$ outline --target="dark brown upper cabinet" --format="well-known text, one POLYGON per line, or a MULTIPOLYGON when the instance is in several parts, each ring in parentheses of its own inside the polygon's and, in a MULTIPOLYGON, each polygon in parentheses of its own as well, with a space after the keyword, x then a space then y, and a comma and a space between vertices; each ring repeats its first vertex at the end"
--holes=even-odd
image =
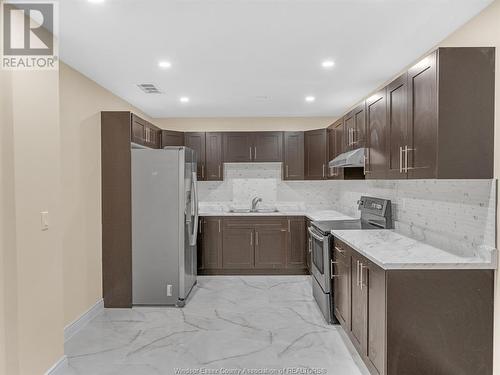
POLYGON ((284 132, 283 168, 283 180, 304 180, 304 132, 299 131, 297 132, 284 132))
POLYGON ((224 161, 227 162, 282 162, 282 144, 283 143, 282 132, 230 132, 224 134, 223 139, 224 161))
POLYGON ((225 162, 253 162, 253 140, 252 133, 248 132, 224 132, 223 135, 223 156, 225 162))
MULTIPOLYGON (((328 128, 328 141, 329 155, 328 160, 331 161, 336 157, 344 152, 344 122, 342 117, 328 128)), ((344 179, 344 168, 328 167, 328 179, 337 179, 341 180, 344 179)))
POLYGON ((167 130, 162 130, 161 141, 162 148, 168 146, 185 146, 184 133, 182 132, 167 130))
POLYGON ((205 164, 206 168, 205 173, 205 180, 210 181, 223 181, 223 168, 222 133, 216 132, 210 132, 206 134, 206 147, 205 164))
POLYGON ((305 180, 319 180, 327 178, 328 158, 328 142, 327 129, 319 129, 317 130, 306 131, 304 134, 305 166, 305 180))
POLYGON ((253 162, 282 162, 282 156, 283 132, 258 132, 253 134, 253 162))
POLYGON ((364 101, 358 105, 346 115, 344 117, 344 137, 346 150, 350 150, 365 147, 366 133, 366 128, 365 103, 364 101))
POLYGON ((375 179, 385 179, 387 175, 386 139, 387 119, 386 96, 386 90, 383 89, 369 98, 366 102, 366 113, 367 145, 365 157, 365 164, 364 171, 366 178, 375 179))
POLYGON ((206 170, 206 153, 205 149, 206 143, 206 133, 202 132, 187 132, 184 134, 185 146, 191 148, 196 152, 197 164, 197 174, 198 180, 202 181, 205 180, 206 170))
POLYGON ((161 142, 161 129, 134 114, 131 114, 131 142, 147 147, 152 148, 160 148, 161 142))
POLYGON ((408 74, 404 73, 387 86, 387 114, 386 145, 387 149, 386 153, 387 159, 387 177, 396 179, 407 178, 407 173, 403 167, 404 163, 403 156, 403 147, 407 144, 408 134, 408 99, 407 90, 408 74))

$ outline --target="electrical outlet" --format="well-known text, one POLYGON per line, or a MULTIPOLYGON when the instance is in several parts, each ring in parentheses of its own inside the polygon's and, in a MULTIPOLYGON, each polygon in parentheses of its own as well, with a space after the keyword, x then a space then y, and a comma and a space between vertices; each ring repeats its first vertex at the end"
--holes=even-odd
POLYGON ((49 228, 49 215, 48 211, 42 211, 41 213, 40 211, 41 219, 41 230, 43 231, 47 231, 49 228))
POLYGON ((171 284, 167 284, 167 296, 172 296, 172 286, 171 284))

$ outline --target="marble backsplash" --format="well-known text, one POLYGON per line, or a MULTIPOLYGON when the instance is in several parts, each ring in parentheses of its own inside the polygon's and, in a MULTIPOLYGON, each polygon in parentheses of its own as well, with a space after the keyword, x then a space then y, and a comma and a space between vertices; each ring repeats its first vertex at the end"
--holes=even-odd
POLYGON ((199 187, 200 205, 207 206, 215 205, 229 207, 248 207, 253 197, 258 196, 262 198, 264 206, 276 206, 283 209, 333 209, 351 216, 359 216, 356 203, 361 195, 374 196, 391 200, 395 228, 397 232, 440 248, 462 255, 480 255, 485 251, 495 247, 496 215, 496 180, 378 180, 356 181, 283 181, 281 175, 281 163, 253 163, 251 164, 225 164, 223 182, 200 182, 199 187))

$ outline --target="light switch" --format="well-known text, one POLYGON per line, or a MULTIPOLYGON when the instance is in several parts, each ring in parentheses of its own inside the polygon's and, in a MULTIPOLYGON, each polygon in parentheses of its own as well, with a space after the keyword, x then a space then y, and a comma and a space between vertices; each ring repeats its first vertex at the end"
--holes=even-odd
POLYGON ((49 228, 49 213, 46 211, 42 211, 44 212, 40 212, 41 216, 41 230, 44 231, 48 230, 49 228))

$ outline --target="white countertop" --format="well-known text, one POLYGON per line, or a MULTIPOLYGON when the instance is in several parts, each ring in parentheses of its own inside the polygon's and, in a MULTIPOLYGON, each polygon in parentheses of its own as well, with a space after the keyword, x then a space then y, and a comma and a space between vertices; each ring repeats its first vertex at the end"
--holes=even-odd
POLYGON ((479 257, 466 257, 451 253, 397 233, 393 230, 333 230, 332 234, 361 254, 385 270, 404 269, 496 269, 497 265, 497 253, 496 249, 491 249, 491 255, 489 259, 479 257))
POLYGON ((245 213, 234 212, 230 212, 221 209, 207 208, 200 208, 199 216, 219 216, 223 217, 240 216, 263 216, 261 217, 270 216, 304 216, 313 221, 340 220, 346 220, 355 219, 355 218, 333 210, 280 210, 279 212, 259 213, 243 212, 245 213))

